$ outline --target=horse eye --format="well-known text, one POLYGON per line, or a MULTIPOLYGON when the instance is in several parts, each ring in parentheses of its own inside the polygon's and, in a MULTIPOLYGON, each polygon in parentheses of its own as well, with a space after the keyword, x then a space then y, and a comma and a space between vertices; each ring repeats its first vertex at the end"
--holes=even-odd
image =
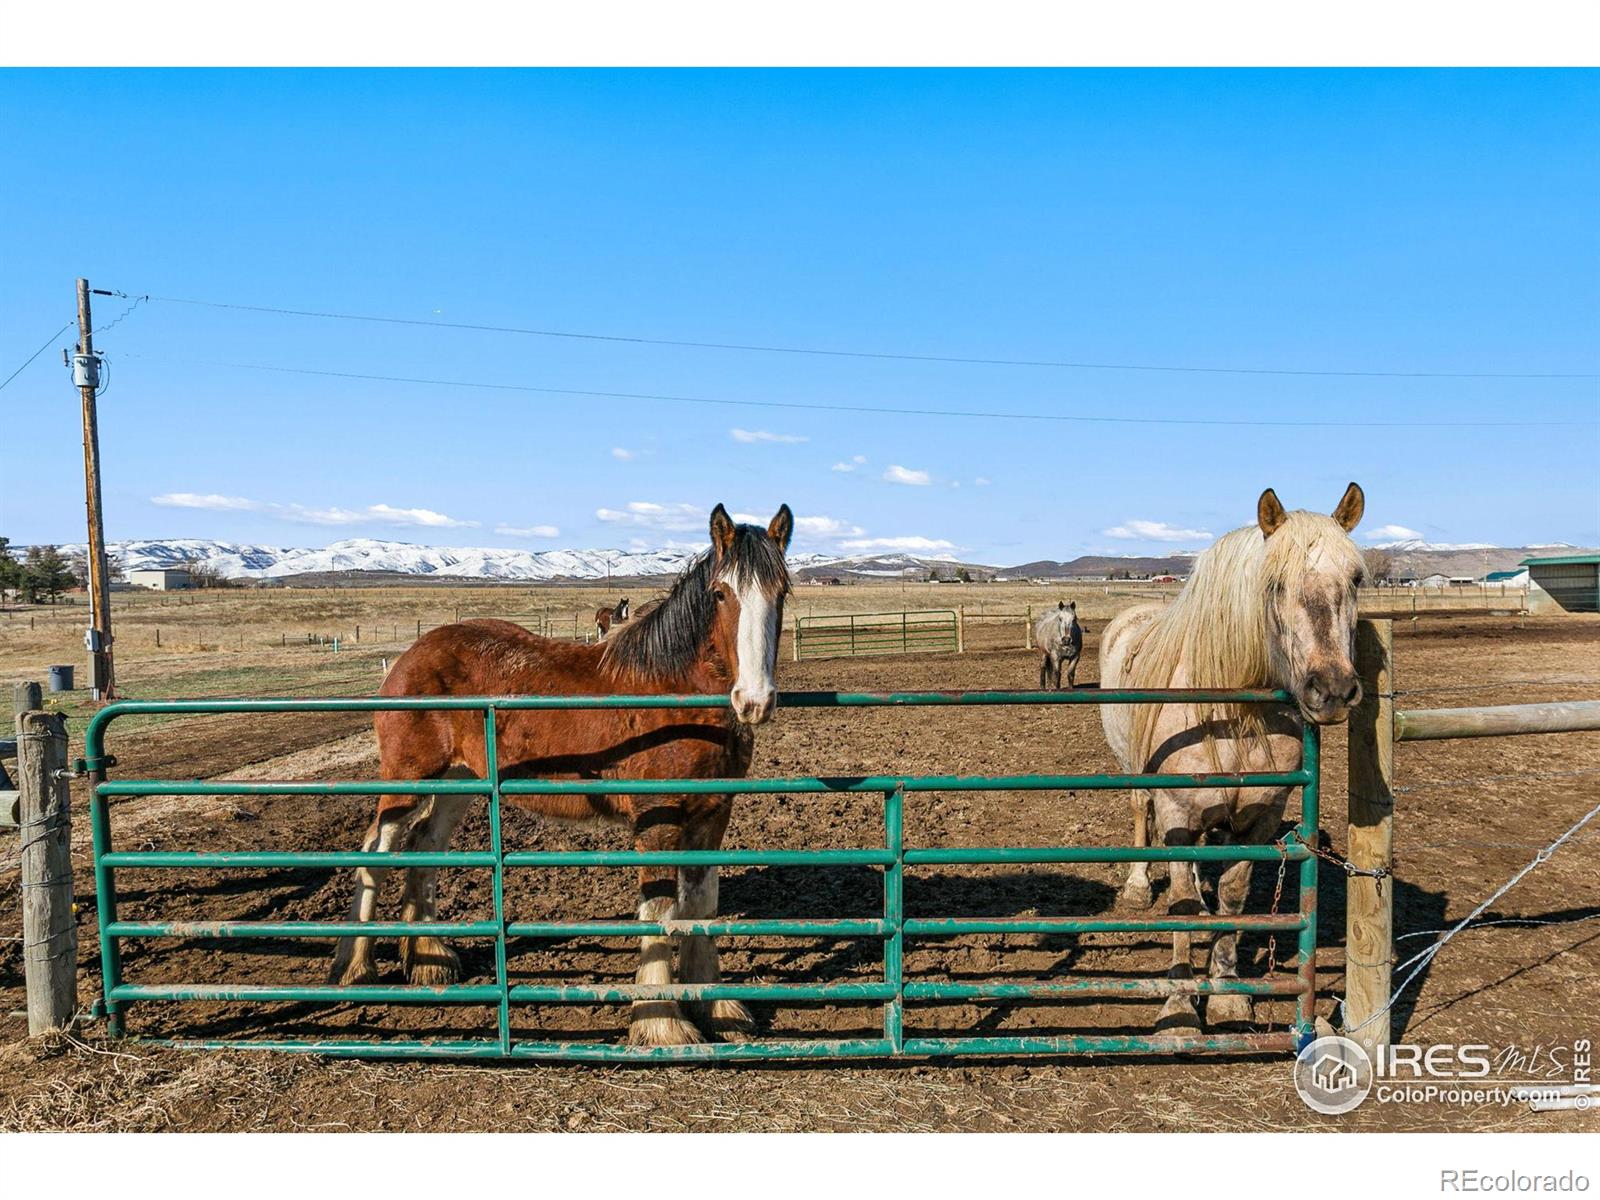
POLYGON ((725 601, 726 597, 726 593, 724 589, 720 587, 715 587, 713 591, 714 600, 718 603, 725 601))

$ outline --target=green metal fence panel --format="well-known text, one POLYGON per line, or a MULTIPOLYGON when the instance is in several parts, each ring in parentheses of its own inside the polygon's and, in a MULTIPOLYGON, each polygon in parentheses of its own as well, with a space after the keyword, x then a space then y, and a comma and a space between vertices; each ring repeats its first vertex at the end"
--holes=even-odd
MULTIPOLYGON (((1319 746, 1317 726, 1304 725, 1301 770, 1269 774, 903 775, 707 780, 500 780, 496 714, 528 710, 723 707, 724 696, 510 696, 124 701, 105 706, 89 723, 81 767, 91 776, 90 807, 104 990, 101 1006, 111 1035, 124 1036, 128 1006, 153 1003, 297 1001, 308 1004, 362 1003, 484 1006, 495 1012, 494 1038, 352 1040, 348 1039, 152 1040, 190 1048, 251 1048, 360 1057, 544 1058, 583 1061, 703 1062, 725 1060, 1141 1053, 1251 1053, 1293 1051, 1314 1037, 1317 861, 1319 746), (489 767, 484 780, 347 781, 314 783, 107 779, 106 731, 120 716, 154 714, 440 710, 481 712, 489 767), (1166 847, 906 847, 903 797, 925 792, 1180 789, 1245 786, 1301 788, 1301 818, 1290 836, 1276 844, 1166 847), (883 797, 883 845, 805 850, 507 851, 502 842, 502 801, 522 794, 863 794, 883 797), (488 851, 294 852, 117 851, 113 848, 109 800, 152 795, 367 796, 385 793, 484 797, 491 839, 488 851), (904 910, 905 871, 925 865, 1240 861, 1299 864, 1299 912, 1231 916, 908 918, 904 910), (505 913, 507 870, 640 865, 858 866, 883 871, 882 918, 628 921, 519 921, 505 913), (116 872, 122 869, 337 868, 363 865, 487 870, 491 876, 491 921, 125 921, 117 916, 116 872), (905 941, 977 934, 1069 934, 1202 932, 1221 930, 1254 931, 1296 939, 1295 975, 1258 980, 1081 978, 1068 981, 961 982, 905 978, 905 941), (333 938, 358 934, 377 937, 446 936, 493 940, 494 981, 445 985, 142 984, 126 981, 120 943, 129 938, 333 938), (511 938, 555 942, 576 937, 692 936, 871 939, 882 942, 883 977, 879 981, 633 985, 515 983, 508 975, 507 944, 511 938), (794 1038, 656 1048, 514 1037, 513 1004, 626 1004, 648 999, 709 1000, 721 998, 800 1004, 873 1003, 883 1007, 881 1038, 794 1038), (907 1004, 1011 1002, 1053 1003, 1211 994, 1294 997, 1297 1015, 1290 1031, 1227 1035, 907 1037, 907 1004)), ((1272 690, 1162 689, 1051 692, 783 693, 780 708, 1191 703, 1288 704, 1287 694, 1272 690)))
POLYGON ((794 629, 794 655, 796 659, 921 652, 957 652, 960 648, 959 618, 955 610, 929 610, 916 612, 848 614, 796 618, 794 629))

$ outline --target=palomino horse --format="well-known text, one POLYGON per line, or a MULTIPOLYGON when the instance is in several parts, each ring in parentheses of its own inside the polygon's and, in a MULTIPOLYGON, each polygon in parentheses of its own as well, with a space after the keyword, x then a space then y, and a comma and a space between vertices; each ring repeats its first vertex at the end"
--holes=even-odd
POLYGON ((1076 688, 1075 677, 1083 641, 1083 630, 1077 619, 1075 601, 1070 603, 1060 601, 1056 610, 1046 610, 1037 620, 1034 627, 1034 641, 1042 656, 1040 670, 1040 690, 1053 688, 1060 691, 1063 668, 1067 670, 1068 688, 1076 688))
POLYGON ((595 611, 595 628, 598 642, 605 640, 614 624, 626 623, 629 619, 629 600, 624 596, 614 608, 600 608, 595 611))
MULTIPOLYGON (((730 694, 731 708, 507 711, 497 715, 496 736, 501 775, 552 778, 724 778, 745 776, 754 744, 748 727, 770 720, 776 703, 775 670, 783 603, 790 585, 784 557, 793 529, 792 513, 783 505, 766 529, 733 522, 720 504, 709 520, 712 546, 686 569, 663 604, 600 646, 544 639, 506 621, 474 620, 429 631, 398 659, 379 692, 385 696, 559 694, 730 694)), ((509 802, 557 820, 611 820, 630 825, 636 850, 719 849, 732 809, 728 795, 621 795, 507 796, 509 802)), ((383 778, 401 780, 486 775, 482 715, 476 711, 386 711, 375 716, 383 778)), ((471 799, 441 795, 430 797, 383 795, 364 850, 444 850, 471 799)), ((714 918, 718 904, 717 868, 641 867, 638 918, 646 922, 714 918)), ((634 1002, 628 1039, 635 1044, 684 1044, 704 1040, 675 1001, 634 1002)), ((440 938, 402 938, 400 956, 410 983, 438 985, 460 978, 460 959, 440 938)), ((679 937, 678 983, 715 982, 720 978, 716 945, 708 936, 679 937)), ((334 982, 352 984, 377 980, 371 937, 341 939, 330 973, 334 982)), ((642 985, 672 984, 674 938, 644 936, 636 979, 642 985)), ((437 870, 407 869, 403 920, 435 920, 437 870)), ((736 1036, 751 1027, 750 1014, 739 1002, 719 1000, 695 1009, 706 1028, 736 1036)), ((351 920, 372 921, 383 869, 357 869, 351 920)))
MULTIPOLYGON (((1142 605, 1120 614, 1105 630, 1100 651, 1101 688, 1280 688, 1295 697, 1293 710, 1244 705, 1103 705, 1102 724, 1111 750, 1127 772, 1209 773, 1288 772, 1301 767, 1301 721, 1335 724, 1345 720, 1362 695, 1353 660, 1358 587, 1364 574, 1361 554, 1348 535, 1363 515, 1364 495, 1352 482, 1331 517, 1304 511, 1286 512, 1271 488, 1259 497, 1256 524, 1229 532, 1196 559, 1190 580, 1170 606, 1142 605)), ((1137 847, 1148 845, 1148 817, 1153 812, 1158 844, 1187 847, 1206 835, 1219 842, 1269 843, 1278 835, 1290 787, 1136 791, 1131 798, 1137 847)), ((1171 864, 1168 913, 1175 916, 1203 912, 1197 870, 1171 864)), ((1222 914, 1239 915, 1247 899, 1252 863, 1229 865, 1217 883, 1217 907, 1222 914)), ((1247 1024, 1253 1012, 1249 996, 1213 994, 1206 998, 1207 1024, 1247 1024)), ((1237 933, 1219 931, 1210 942, 1209 971, 1212 978, 1237 978, 1237 933)), ((1163 1009, 1157 1028, 1199 1025, 1191 998, 1174 994, 1163 1009)), ((1135 863, 1123 891, 1124 901, 1142 908, 1152 903, 1147 863, 1135 863)), ((1191 978, 1190 933, 1174 933, 1170 979, 1191 978)))

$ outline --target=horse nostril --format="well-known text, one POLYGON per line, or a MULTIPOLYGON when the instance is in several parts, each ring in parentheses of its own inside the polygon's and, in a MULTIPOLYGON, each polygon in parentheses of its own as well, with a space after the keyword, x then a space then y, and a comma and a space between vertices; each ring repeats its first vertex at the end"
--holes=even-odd
POLYGON ((1352 678, 1345 691, 1343 698, 1343 702, 1348 706, 1353 706, 1358 703, 1361 695, 1361 686, 1358 679, 1352 678))

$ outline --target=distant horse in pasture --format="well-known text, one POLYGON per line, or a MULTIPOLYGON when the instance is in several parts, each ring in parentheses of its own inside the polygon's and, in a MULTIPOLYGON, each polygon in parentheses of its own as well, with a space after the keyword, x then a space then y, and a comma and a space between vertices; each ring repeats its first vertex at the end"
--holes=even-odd
POLYGON ((1062 670, 1066 669, 1069 688, 1076 688, 1075 676, 1083 642, 1083 630, 1077 619, 1075 602, 1060 601, 1056 610, 1046 610, 1036 621, 1033 632, 1035 644, 1042 654, 1040 670, 1040 690, 1061 689, 1062 670))
MULTIPOLYGON (((1102 725, 1108 744, 1125 771, 1132 773, 1286 773, 1302 767, 1302 721, 1328 725, 1344 722, 1362 694, 1352 655, 1363 556, 1349 536, 1364 514, 1363 490, 1352 481, 1331 517, 1300 510, 1286 512, 1270 487, 1258 499, 1256 523, 1228 533, 1197 558, 1190 579, 1171 605, 1143 604, 1121 613, 1104 631, 1100 651, 1100 686, 1105 689, 1196 688, 1288 690, 1294 707, 1182 704, 1101 706, 1102 725)), ((1135 847, 1149 844, 1148 820, 1153 813, 1156 844, 1188 847, 1207 835, 1214 841, 1266 845, 1278 836, 1291 787, 1143 790, 1132 794, 1135 847)), ((1197 868, 1171 864, 1168 914, 1185 917, 1203 912, 1197 868)), ((1238 916, 1247 899, 1252 864, 1246 860, 1226 867, 1217 886, 1218 912, 1238 916)), ((1253 1015, 1250 996, 1213 994, 1206 999, 1207 1025, 1247 1024, 1253 1015)), ((1208 971, 1213 979, 1237 978, 1237 931, 1218 930, 1211 942, 1208 971)), ((1173 994, 1164 1005, 1157 1028, 1198 1026, 1192 998, 1173 994)), ((1147 863, 1134 863, 1122 893, 1125 902, 1141 907, 1152 903, 1147 863)), ((1191 978, 1190 933, 1175 933, 1169 979, 1191 978)))
POLYGON ((625 623, 629 620, 629 598, 623 597, 614 608, 603 607, 596 610, 594 622, 598 641, 605 641, 613 625, 625 623))
MULTIPOLYGON (((784 556, 793 531, 793 514, 783 505, 767 528, 734 523, 720 504, 710 517, 711 548, 686 568, 663 603, 601 645, 544 639, 504 620, 474 620, 430 630, 397 660, 379 691, 382 696, 666 694, 729 694, 731 709, 510 710, 496 713, 496 740, 501 777, 556 779, 735 778, 747 774, 754 742, 750 727, 771 719, 776 703, 775 671, 784 600, 791 587, 784 556)), ((506 802, 558 820, 611 820, 631 827, 633 846, 640 851, 719 849, 732 809, 729 795, 623 795, 506 796, 506 802)), ((484 722, 480 711, 382 711, 375 718, 383 780, 486 777, 484 722)), ((445 850, 473 797, 385 794, 363 844, 364 851, 445 850)), ((644 866, 638 872, 640 922, 711 919, 718 908, 718 868, 644 866)), ((636 980, 641 985, 673 984, 674 943, 678 951, 676 983, 711 983, 720 979, 717 948, 710 936, 643 936, 636 980)), ((652 1046, 701 1042, 704 1036, 674 1000, 642 1000, 633 1003, 628 1041, 652 1046)), ((400 959, 411 984, 442 986, 461 977, 457 954, 439 937, 418 936, 400 940, 400 959)), ((367 984, 379 978, 369 936, 342 938, 330 970, 333 983, 367 984)), ((436 919, 436 869, 407 869, 402 915, 407 922, 436 919)), ((752 1027, 749 1012, 737 1001, 719 1000, 692 1009, 705 1030, 734 1036, 752 1027)), ((386 868, 357 869, 351 921, 371 922, 386 868)))

